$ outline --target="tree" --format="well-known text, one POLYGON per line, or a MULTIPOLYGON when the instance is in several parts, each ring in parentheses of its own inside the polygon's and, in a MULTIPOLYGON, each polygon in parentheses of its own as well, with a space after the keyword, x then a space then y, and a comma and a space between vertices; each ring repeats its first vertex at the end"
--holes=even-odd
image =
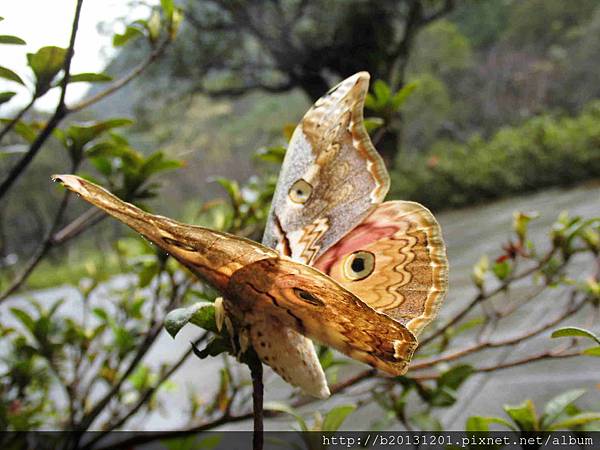
MULTIPOLYGON (((285 92, 298 87, 313 101, 327 91, 335 79, 341 79, 361 70, 368 70, 374 79, 385 80, 394 92, 404 86, 406 69, 415 37, 422 28, 452 11, 456 0, 433 1, 415 0, 355 0, 349 1, 305 0, 242 1, 209 0, 202 2, 189 2, 185 10, 186 21, 173 63, 173 76, 192 80, 191 90, 217 96, 237 96, 256 89, 272 92, 285 92)), ((388 166, 392 166, 400 145, 402 119, 399 112, 388 125, 379 143, 379 150, 388 166)))

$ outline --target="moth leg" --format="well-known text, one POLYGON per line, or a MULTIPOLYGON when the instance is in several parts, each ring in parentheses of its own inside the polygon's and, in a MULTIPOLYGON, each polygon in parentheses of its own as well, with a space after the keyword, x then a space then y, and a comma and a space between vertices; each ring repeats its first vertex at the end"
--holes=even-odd
POLYGON ((235 327, 232 319, 232 315, 228 314, 226 304, 231 305, 222 297, 217 297, 214 302, 215 312, 215 320, 217 328, 220 333, 224 326, 230 339, 231 346, 238 360, 241 356, 249 347, 249 334, 246 328, 239 326, 235 327))

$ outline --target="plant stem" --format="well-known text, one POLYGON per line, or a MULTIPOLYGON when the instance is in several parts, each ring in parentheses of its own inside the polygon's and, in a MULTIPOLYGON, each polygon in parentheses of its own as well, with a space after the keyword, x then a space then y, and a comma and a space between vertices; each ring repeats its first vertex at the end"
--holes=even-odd
POLYGON ((0 132, 0 142, 4 137, 20 120, 29 110, 34 104, 37 98, 34 95, 28 104, 18 112, 16 116, 8 122, 4 128, 0 132))
POLYGON ((264 390, 263 379, 263 370, 262 363, 254 351, 252 350, 248 353, 251 353, 248 363, 250 369, 253 387, 253 419, 254 423, 253 442, 253 450, 263 450, 263 433, 264 429, 263 422, 263 394, 264 390))

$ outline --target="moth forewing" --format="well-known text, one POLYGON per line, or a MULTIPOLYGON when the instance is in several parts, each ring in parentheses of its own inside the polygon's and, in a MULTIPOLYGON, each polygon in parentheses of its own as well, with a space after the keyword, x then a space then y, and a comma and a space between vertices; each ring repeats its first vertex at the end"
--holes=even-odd
POLYGON ((189 269, 221 292, 227 286, 230 276, 241 267, 264 258, 277 257, 277 252, 258 243, 230 234, 181 223, 162 216, 150 214, 131 204, 121 200, 103 188, 82 178, 72 175, 53 175, 53 180, 62 183, 65 187, 78 194, 85 200, 109 214, 138 232, 144 237, 172 256, 189 269))

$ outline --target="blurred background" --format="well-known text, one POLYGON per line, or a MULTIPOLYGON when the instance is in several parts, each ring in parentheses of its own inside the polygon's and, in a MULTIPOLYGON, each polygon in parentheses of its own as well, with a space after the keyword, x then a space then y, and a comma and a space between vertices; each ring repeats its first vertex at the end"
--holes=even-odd
MULTIPOLYGON (((215 298, 203 286, 191 286, 175 265, 117 223, 103 217, 49 182, 50 173, 76 172, 102 184, 124 198, 163 215, 260 239, 278 169, 292 130, 312 103, 340 80, 362 69, 371 73, 371 90, 365 110, 367 127, 391 174, 390 199, 416 200, 433 210, 442 225, 451 261, 451 288, 442 316, 449 319, 464 310, 465 329, 442 327, 436 336, 446 340, 423 352, 425 378, 408 378, 385 392, 400 390, 393 406, 378 397, 379 380, 336 398, 325 409, 341 416, 347 429, 366 429, 374 416, 383 428, 464 429, 468 417, 509 414, 503 406, 531 397, 540 405, 566 389, 587 389, 587 395, 571 390, 568 405, 583 401, 568 417, 599 408, 597 358, 583 358, 575 372, 573 359, 528 364, 551 357, 550 327, 501 345, 488 345, 490 332, 503 339, 531 329, 555 312, 589 330, 598 330, 598 221, 600 202, 600 4, 594 0, 329 0, 106 2, 83 1, 78 18, 76 1, 34 2, 7 2, 0 11, 0 114, 3 128, 0 155, 0 271, 2 336, 10 355, 4 355, 2 426, 9 429, 38 428, 171 429, 208 422, 222 411, 243 413, 247 404, 238 398, 248 374, 230 358, 190 359, 188 341, 198 336, 198 328, 188 327, 173 341, 162 328, 162 319, 169 309, 215 298), (418 383, 439 382, 439 374, 454 368, 444 352, 469 345, 470 339, 485 344, 476 352, 502 346, 502 352, 467 360, 447 388, 460 393, 451 399, 418 383), (97 340, 99 344, 89 365, 90 388, 73 382, 78 366, 97 340), (588 300, 574 311, 559 308, 574 289, 588 300), (64 77, 74 18, 79 23, 68 82, 64 77), (477 361, 488 361, 487 370, 463 369, 477 361), (145 345, 145 350, 132 366, 131 354, 145 345), (60 353, 65 341, 77 348, 60 353), (493 305, 479 310, 482 297, 493 305), (64 391, 42 378, 48 374, 64 391), (521 275, 517 268, 534 267, 521 275)), ((331 359, 332 384, 358 372, 357 366, 323 348, 322 357, 331 359)), ((295 404, 283 382, 272 374, 266 398, 295 404)), ((289 429, 290 415, 268 426, 289 429)))

